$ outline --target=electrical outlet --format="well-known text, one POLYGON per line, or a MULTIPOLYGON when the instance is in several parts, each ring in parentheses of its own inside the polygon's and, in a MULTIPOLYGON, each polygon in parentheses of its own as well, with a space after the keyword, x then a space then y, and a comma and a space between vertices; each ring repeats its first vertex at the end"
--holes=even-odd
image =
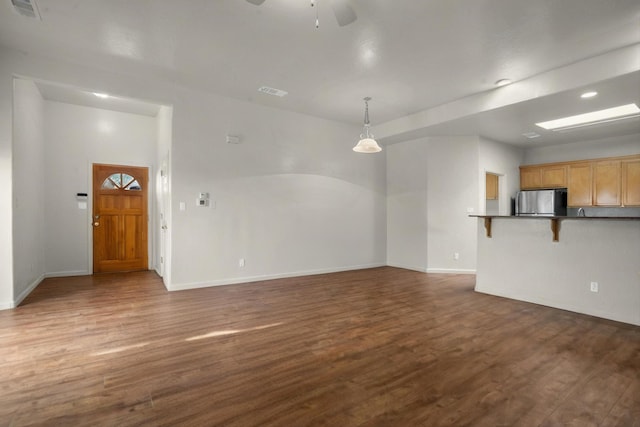
POLYGON ((244 258, 240 258, 238 262, 238 266, 240 267, 244 267, 245 265, 245 260, 244 258))
POLYGON ((599 287, 598 282, 591 282, 590 285, 590 291, 592 292, 596 292, 596 294, 599 290, 599 287))
POLYGON ((453 259, 455 260, 459 260, 459 253, 457 252, 456 251, 453 255, 453 259))

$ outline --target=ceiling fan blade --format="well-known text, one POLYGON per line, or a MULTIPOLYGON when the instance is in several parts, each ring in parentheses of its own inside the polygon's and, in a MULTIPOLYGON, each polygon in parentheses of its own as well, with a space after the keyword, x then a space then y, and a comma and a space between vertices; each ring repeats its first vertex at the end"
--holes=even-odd
POLYGON ((339 26, 345 26, 354 22, 357 18, 356 13, 348 3, 348 0, 330 0, 330 2, 339 26))
POLYGON ((266 0, 245 0, 248 2, 255 5, 259 5, 258 6, 262 4, 266 0))

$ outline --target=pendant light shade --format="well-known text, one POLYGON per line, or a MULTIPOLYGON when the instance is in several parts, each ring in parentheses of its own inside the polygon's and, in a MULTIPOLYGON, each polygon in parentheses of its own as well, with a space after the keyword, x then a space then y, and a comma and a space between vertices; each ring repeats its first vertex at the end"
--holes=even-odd
POLYGON ((353 151, 360 153, 374 153, 379 152, 382 150, 375 140, 371 138, 363 138, 358 142, 356 146, 353 147, 353 151))
POLYGON ((382 151, 382 149, 375 140, 373 134, 370 133, 370 125, 368 113, 368 102, 372 99, 369 97, 364 98, 365 104, 365 112, 364 121, 363 132, 360 136, 360 140, 354 148, 353 146, 353 151, 360 153, 374 153, 382 151))

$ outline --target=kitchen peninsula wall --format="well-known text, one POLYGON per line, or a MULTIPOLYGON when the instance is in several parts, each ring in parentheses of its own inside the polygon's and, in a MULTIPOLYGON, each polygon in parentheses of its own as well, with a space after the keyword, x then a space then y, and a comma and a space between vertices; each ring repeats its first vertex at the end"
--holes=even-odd
POLYGON ((483 218, 478 218, 478 258, 476 280, 476 291, 633 324, 640 325, 640 267, 637 262, 640 257, 640 220, 588 219, 561 220, 560 239, 556 242, 552 241, 549 220, 510 218, 497 218, 492 221, 492 238, 486 237, 483 218), (599 283, 599 292, 590 291, 591 282, 599 283))

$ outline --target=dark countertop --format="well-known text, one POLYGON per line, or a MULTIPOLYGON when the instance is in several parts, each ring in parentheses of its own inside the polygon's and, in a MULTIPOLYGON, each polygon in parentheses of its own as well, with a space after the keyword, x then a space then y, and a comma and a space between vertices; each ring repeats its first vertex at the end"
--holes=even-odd
POLYGON ((546 219, 567 220, 565 219, 574 220, 640 220, 640 217, 607 216, 541 216, 521 216, 499 215, 469 215, 470 217, 485 218, 500 218, 523 219, 546 219))

